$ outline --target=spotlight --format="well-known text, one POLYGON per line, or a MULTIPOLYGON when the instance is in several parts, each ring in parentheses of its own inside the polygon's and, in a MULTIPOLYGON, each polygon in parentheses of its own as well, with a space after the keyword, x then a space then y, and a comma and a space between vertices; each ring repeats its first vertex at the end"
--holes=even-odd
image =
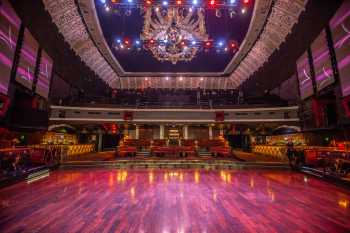
POLYGON ((177 0, 176 3, 177 5, 181 5, 182 3, 182 1, 181 0, 177 0))
POLYGON ((192 3, 193 5, 197 5, 198 4, 198 0, 193 0, 192 3))
POLYGON ((138 47, 139 46, 141 42, 138 40, 136 40, 135 43, 138 47))
POLYGON ((148 81, 148 78, 145 78, 145 81, 148 81))
POLYGON ((222 47, 224 44, 223 40, 222 42, 221 40, 218 44, 219 47, 222 47))
POLYGON ((201 78, 200 77, 200 81, 203 81, 205 79, 201 78))
POLYGON ((130 16, 132 12, 131 11, 130 9, 129 9, 125 11, 125 16, 130 16))
POLYGON ((250 0, 243 0, 244 5, 245 4, 249 4, 250 0))
POLYGON ((189 12, 192 12, 193 11, 192 6, 190 9, 189 7, 189 12))
POLYGON ((163 1, 162 4, 164 6, 168 6, 168 1, 163 1))
POLYGON ((222 14, 220 10, 221 9, 216 9, 215 14, 217 18, 221 18, 222 14))
POLYGON ((119 39, 116 40, 117 43, 121 43, 121 40, 119 39))
POLYGON ((147 0, 146 3, 147 5, 151 5, 152 3, 152 1, 151 0, 147 0))
POLYGON ((215 4, 215 0, 210 0, 209 4, 212 6, 216 5, 215 4))
POLYGON ((234 18, 236 14, 237 14, 235 10, 231 9, 229 11, 230 18, 234 18))
POLYGON ((230 4, 235 4, 236 2, 236 0, 229 0, 230 4))
POLYGON ((247 10, 245 9, 247 8, 242 8, 241 11, 242 14, 245 14, 247 10))
POLYGON ((110 6, 106 5, 105 8, 105 9, 108 13, 111 9, 110 6))
POLYGON ((179 80, 182 81, 183 81, 183 77, 180 77, 179 80))
POLYGON ((106 2, 106 0, 100 0, 100 3, 105 4, 106 2))
POLYGON ((169 77, 164 78, 168 81, 169 79, 169 77))
POLYGON ((155 10, 157 13, 159 11, 159 7, 156 7, 155 10))
POLYGON ((192 41, 191 43, 192 45, 196 45, 196 41, 192 41))
POLYGON ((132 3, 134 1, 132 0, 127 0, 128 3, 132 3))

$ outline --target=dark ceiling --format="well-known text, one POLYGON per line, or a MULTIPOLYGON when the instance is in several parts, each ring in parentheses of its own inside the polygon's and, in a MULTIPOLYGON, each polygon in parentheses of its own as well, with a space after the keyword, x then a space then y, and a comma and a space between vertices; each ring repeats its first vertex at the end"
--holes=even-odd
MULTIPOLYGON (((144 18, 139 9, 133 8, 129 17, 124 14, 127 9, 119 8, 115 6, 114 10, 106 11, 104 5, 100 0, 95 0, 96 9, 105 38, 112 52, 126 72, 173 72, 177 73, 186 72, 223 72, 226 67, 233 57, 234 52, 218 53, 213 49, 208 52, 200 51, 192 61, 188 62, 180 62, 174 65, 170 62, 161 62, 154 58, 148 50, 134 51, 117 50, 113 48, 116 40, 126 38, 133 41, 140 38, 144 22, 144 18)), ((221 9, 222 16, 219 18, 215 16, 216 11, 213 9, 206 10, 206 27, 209 38, 217 42, 222 40, 228 43, 230 40, 234 40, 241 44, 247 32, 250 22, 254 6, 252 1, 247 8, 247 13, 241 15, 242 2, 238 1, 238 5, 234 7, 237 14, 231 19, 228 9, 221 9)), ((248 6, 244 3, 244 7, 248 6)))
POLYGON ((82 89, 87 93, 94 95, 103 95, 109 87, 90 70, 70 48, 70 47, 58 30, 54 23, 53 23, 49 14, 45 9, 41 0, 30 1, 26 0, 10 0, 17 13, 22 20, 24 24, 34 36, 41 46, 54 60, 54 72, 60 76, 74 87, 82 89))
POLYGON ((267 63, 247 81, 242 86, 245 93, 258 95, 279 85, 285 80, 291 77, 296 71, 296 60, 307 50, 309 46, 327 24, 336 11, 344 0, 309 0, 305 10, 301 16, 298 23, 294 27, 291 34, 287 38, 286 42, 282 44, 279 50, 274 52, 267 63))

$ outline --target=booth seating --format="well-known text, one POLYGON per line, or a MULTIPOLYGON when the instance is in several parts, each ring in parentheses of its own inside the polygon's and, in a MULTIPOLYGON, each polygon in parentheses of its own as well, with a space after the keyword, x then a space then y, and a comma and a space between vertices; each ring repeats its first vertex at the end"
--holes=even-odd
POLYGON ((53 157, 49 157, 49 151, 46 149, 24 147, 22 148, 10 148, 0 149, 0 169, 6 174, 10 174, 13 172, 17 173, 18 172, 24 172, 36 166, 52 164, 59 162, 53 157))
POLYGON ((166 146, 167 142, 167 140, 165 139, 154 139, 152 145, 155 146, 161 147, 166 146))
POLYGON ((209 151, 213 154, 212 155, 216 157, 217 156, 228 157, 232 155, 231 150, 229 147, 220 146, 216 146, 214 147, 210 147, 209 151))
POLYGON ((133 146, 137 147, 139 143, 139 140, 137 139, 125 139, 123 143, 124 146, 133 146))
POLYGON ((181 141, 181 145, 184 146, 189 146, 194 147, 195 145, 195 140, 191 139, 182 139, 181 141))
POLYGON ((212 147, 216 147, 223 146, 221 147, 225 146, 225 142, 223 140, 217 139, 213 139, 215 140, 199 140, 198 143, 198 147, 202 148, 206 148, 208 149, 212 147))
POLYGON ((132 156, 136 156, 137 151, 137 147, 133 146, 119 146, 116 151, 116 155, 120 157, 132 156))
POLYGON ((350 174, 350 151, 345 150, 341 150, 334 148, 328 147, 330 148, 318 147, 310 149, 304 149, 305 160, 305 164, 309 166, 318 167, 324 171, 329 170, 327 171, 332 172, 336 175, 343 176, 350 174))

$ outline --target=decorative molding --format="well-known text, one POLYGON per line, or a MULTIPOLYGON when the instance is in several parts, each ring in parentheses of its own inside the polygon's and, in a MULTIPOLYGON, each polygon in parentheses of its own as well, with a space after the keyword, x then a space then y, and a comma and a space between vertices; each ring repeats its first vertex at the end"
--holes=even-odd
POLYGON ((300 14, 305 8, 307 0, 256 0, 252 20, 246 37, 241 45, 239 50, 226 68, 224 72, 218 73, 191 73, 175 74, 157 73, 153 74, 147 73, 129 73, 124 71, 110 50, 104 38, 96 13, 94 0, 43 0, 46 9, 50 14, 52 19, 67 42, 76 54, 102 79, 110 86, 114 88, 132 89, 149 87, 156 88, 189 88, 194 89, 199 87, 205 89, 229 89, 236 88, 240 85, 265 64, 273 52, 279 48, 298 21, 300 14), (223 77, 228 74, 230 77, 223 77), (168 80, 164 77, 168 75, 168 80), (170 77, 175 75, 178 77, 170 77))
POLYGON ((293 1, 287 0, 275 0, 275 2, 271 14, 265 27, 260 37, 246 57, 230 76, 230 80, 234 83, 234 88, 236 88, 261 68, 268 60, 274 51, 278 50, 280 46, 291 32, 293 27, 298 21, 300 14, 305 10, 305 6, 309 0, 297 0, 293 1))

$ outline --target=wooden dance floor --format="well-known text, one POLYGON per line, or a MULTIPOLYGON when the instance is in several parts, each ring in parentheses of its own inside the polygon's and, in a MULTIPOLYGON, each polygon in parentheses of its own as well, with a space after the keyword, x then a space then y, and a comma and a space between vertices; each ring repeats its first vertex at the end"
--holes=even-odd
POLYGON ((78 169, 76 170, 60 170, 52 172, 50 176, 31 183, 23 182, 0 190, 0 232, 93 232, 184 233, 194 233, 257 232, 262 233, 285 232, 350 232, 350 191, 311 177, 289 171, 253 170, 214 171, 198 170, 126 170, 104 169, 78 169))

